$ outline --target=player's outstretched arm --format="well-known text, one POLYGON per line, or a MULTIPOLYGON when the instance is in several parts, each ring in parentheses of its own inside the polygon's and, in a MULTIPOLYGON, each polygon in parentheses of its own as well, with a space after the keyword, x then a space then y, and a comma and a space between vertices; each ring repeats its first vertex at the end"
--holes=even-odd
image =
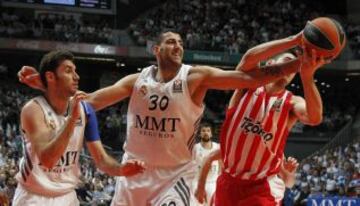
POLYGON ((297 72, 300 67, 301 61, 300 59, 296 59, 282 64, 272 65, 254 69, 250 71, 245 72, 241 71, 225 71, 217 68, 206 66, 198 66, 193 68, 190 72, 189 79, 194 78, 199 81, 198 86, 208 89, 213 89, 226 90, 233 89, 256 88, 265 85, 269 83, 277 80, 286 75, 297 72))
POLYGON ((221 160, 221 156, 220 149, 219 149, 210 153, 204 160, 200 173, 197 187, 195 191, 195 196, 200 203, 203 203, 209 201, 207 200, 206 199, 206 195, 205 186, 207 177, 211 167, 212 162, 217 160, 221 160))
POLYGON ((112 85, 98 90, 92 93, 88 94, 86 101, 90 103, 94 108, 97 111, 116 103, 130 96, 135 82, 137 79, 139 75, 139 73, 135 74, 132 74, 125 77, 119 80, 119 81, 112 85))
POLYGON ((302 123, 310 125, 319 125, 322 121, 323 110, 323 106, 321 96, 316 85, 314 81, 314 77, 315 71, 326 63, 330 63, 322 58, 318 56, 313 49, 311 55, 305 52, 304 56, 304 61, 301 70, 300 75, 303 87, 305 99, 299 96, 294 96, 292 99, 293 108, 293 112, 295 115, 302 123), (310 58, 305 58, 306 54, 310 58))
POLYGON ((84 134, 85 139, 90 153, 97 167, 101 170, 105 172, 110 175, 117 176, 131 176, 144 171, 144 164, 142 161, 134 160, 129 161, 124 164, 121 164, 109 155, 107 153, 102 145, 98 128, 98 123, 97 118, 95 112, 93 108, 90 104, 86 102, 82 102, 83 109, 86 115, 86 124, 84 134))
POLYGON ((57 163, 63 154, 66 148, 73 133, 77 119, 80 117, 80 105, 79 101, 84 98, 84 95, 80 93, 75 95, 72 99, 70 105, 71 110, 70 114, 65 123, 55 135, 52 133, 54 125, 50 125, 51 123, 46 123, 43 112, 39 105, 33 100, 26 104, 23 108, 21 112, 21 126, 25 134, 31 143, 34 147, 34 150, 43 166, 50 169, 57 163))
MULTIPOLYGON (((103 88, 92 93, 88 94, 86 101, 87 101, 93 106, 95 110, 100 110, 106 107, 116 103, 127 97, 131 95, 133 85, 138 77, 138 74, 133 74, 125 77, 120 80, 113 85, 103 88)), ((34 67, 28 66, 23 66, 21 70, 18 73, 19 81, 29 86, 29 87, 43 91, 46 89, 42 83, 41 79, 39 74, 34 67)))
POLYGON ((129 160, 123 164, 120 163, 112 157, 106 153, 106 152, 100 140, 96 140, 98 141, 87 142, 87 146, 91 155, 94 160, 95 164, 99 169, 108 174, 112 176, 131 176, 135 175, 144 171, 145 167, 143 162, 139 160, 129 160))

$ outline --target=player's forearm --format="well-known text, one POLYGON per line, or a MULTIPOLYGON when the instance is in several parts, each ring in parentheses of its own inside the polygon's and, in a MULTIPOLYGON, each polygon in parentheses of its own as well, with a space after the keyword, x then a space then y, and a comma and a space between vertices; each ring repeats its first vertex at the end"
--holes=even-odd
POLYGON ((48 168, 52 168, 60 159, 61 157, 64 153, 66 149, 70 139, 74 131, 76 120, 70 117, 69 117, 65 124, 64 125, 56 135, 55 133, 55 137, 41 149, 39 157, 41 164, 48 168))
POLYGON ((88 95, 86 99, 87 102, 90 103, 95 110, 98 111, 102 109, 106 108, 106 107, 116 103, 116 100, 113 95, 112 95, 109 87, 106 87, 89 94, 88 95))
POLYGON ((236 70, 248 71, 256 68, 260 61, 263 61, 268 59, 273 56, 285 51, 296 46, 300 44, 300 40, 299 36, 295 36, 297 37, 291 37, 278 40, 276 40, 261 44, 250 49, 246 52, 242 58, 241 62, 237 65, 236 70))
POLYGON ((286 172, 282 173, 281 177, 283 180, 286 187, 287 188, 292 188, 295 184, 296 180, 295 176, 295 172, 293 173, 287 172, 285 173, 286 172))
POLYGON ((321 96, 318 90, 314 81, 314 76, 312 75, 301 75, 302 84, 303 86, 304 94, 306 105, 306 111, 308 119, 308 124, 315 125, 321 124, 322 120, 323 110, 323 106, 321 96))
POLYGON ((205 161, 205 162, 202 167, 200 173, 198 181, 198 188, 205 188, 206 181, 208 174, 210 170, 212 161, 205 161))
POLYGON ((245 86, 244 84, 243 88, 256 88, 267 84, 277 80, 285 76, 290 74, 295 73, 299 70, 301 64, 299 59, 297 59, 281 64, 267 66, 260 68, 255 69, 245 73, 244 79, 243 79, 245 86))
POLYGON ((122 176, 124 175, 122 167, 123 167, 121 163, 120 163, 110 156, 108 155, 104 155, 104 157, 100 159, 100 160, 96 162, 96 166, 102 171, 106 173, 111 176, 122 176))
POLYGON ((218 161, 222 158, 221 157, 220 149, 219 149, 210 153, 208 157, 204 160, 200 173, 199 178, 199 186, 203 186, 204 188, 206 180, 211 167, 213 161, 218 161))

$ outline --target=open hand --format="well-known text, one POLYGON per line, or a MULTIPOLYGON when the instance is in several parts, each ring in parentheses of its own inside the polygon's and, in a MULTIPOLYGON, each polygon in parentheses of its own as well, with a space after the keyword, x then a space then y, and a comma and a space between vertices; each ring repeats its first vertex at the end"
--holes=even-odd
POLYGON ((198 202, 202 204, 207 202, 207 198, 205 188, 198 185, 198 186, 195 191, 195 196, 198 201, 198 202))
POLYGON ((297 169, 299 165, 300 164, 296 161, 298 160, 292 157, 288 157, 287 160, 283 161, 283 165, 282 165, 286 172, 290 173, 294 173, 297 169))
POLYGON ((74 119, 72 120, 78 120, 76 119, 80 118, 80 101, 84 100, 86 97, 86 93, 79 91, 71 98, 70 103, 70 118, 74 119))
POLYGON ((45 89, 45 88, 42 82, 39 74, 34 67, 28 66, 23 66, 19 72, 17 74, 20 82, 25 84, 32 88, 37 89, 44 91, 45 89))
POLYGON ((145 169, 145 163, 142 161, 133 159, 131 160, 127 160, 124 164, 123 162, 122 169, 122 175, 128 177, 128 176, 132 176, 141 173, 143 173, 145 169))

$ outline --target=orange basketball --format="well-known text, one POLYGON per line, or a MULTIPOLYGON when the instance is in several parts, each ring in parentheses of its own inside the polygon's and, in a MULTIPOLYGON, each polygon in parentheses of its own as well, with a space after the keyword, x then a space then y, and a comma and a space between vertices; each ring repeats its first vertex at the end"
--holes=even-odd
POLYGON ((344 30, 338 21, 327 17, 320 17, 310 21, 308 21, 304 29, 303 33, 303 37, 306 49, 315 49, 318 55, 322 56, 325 58, 335 59, 341 52, 344 47, 346 42, 346 38, 344 30))

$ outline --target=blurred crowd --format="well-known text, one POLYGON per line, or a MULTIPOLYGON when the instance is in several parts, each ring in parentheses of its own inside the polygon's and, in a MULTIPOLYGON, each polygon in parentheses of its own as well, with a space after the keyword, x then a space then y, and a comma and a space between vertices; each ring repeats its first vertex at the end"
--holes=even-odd
POLYGON ((152 10, 141 18, 136 19, 129 27, 131 35, 135 38, 138 43, 144 45, 147 39, 155 37, 160 32, 166 30, 171 30, 180 32, 185 40, 185 47, 197 50, 209 50, 224 51, 232 53, 243 53, 248 49, 260 43, 289 36, 298 33, 305 25, 307 20, 320 16, 322 13, 316 10, 317 7, 311 7, 302 1, 278 0, 267 1, 255 0, 231 0, 227 1, 223 0, 219 1, 211 0, 180 0, 176 1, 168 1, 164 4, 152 10))
POLYGON ((296 184, 292 189, 287 191, 284 201, 285 205, 289 206, 293 205, 298 206, 306 205, 308 198, 327 197, 351 197, 360 198, 360 139, 344 147, 340 146, 316 154, 309 158, 303 160, 296 174, 296 184))
MULTIPOLYGON (((130 36, 134 39, 136 44, 144 46, 161 31, 170 30, 178 32, 183 36, 185 48, 194 50, 221 51, 232 53, 243 53, 249 48, 261 43, 295 34, 302 30, 308 20, 325 15, 316 1, 271 0, 267 1, 255 0, 223 0, 219 1, 211 0, 170 0, 150 10, 131 22, 128 28, 130 36)), ((23 12, 13 9, 1 8, 0 25, 0 37, 24 38, 71 42, 81 42, 109 44, 113 45, 117 44, 115 28, 116 16, 105 16, 42 11, 30 12, 23 12)), ((355 58, 360 58, 360 26, 356 24, 349 24, 341 17, 340 21, 345 27, 348 39, 348 43, 353 52, 355 58)))
POLYGON ((353 52, 355 58, 360 58, 360 25, 356 24, 349 24, 346 29, 347 33, 347 37, 348 37, 349 41, 348 43, 353 52))
POLYGON ((51 13, 47 12, 27 13, 22 13, 16 10, 8 9, 1 9, 0 24, 0 37, 4 37, 34 39, 50 40, 54 41, 75 42, 100 43, 107 44, 114 44, 113 28, 109 20, 101 17, 97 18, 86 17, 82 15, 75 15, 64 13, 51 13))

